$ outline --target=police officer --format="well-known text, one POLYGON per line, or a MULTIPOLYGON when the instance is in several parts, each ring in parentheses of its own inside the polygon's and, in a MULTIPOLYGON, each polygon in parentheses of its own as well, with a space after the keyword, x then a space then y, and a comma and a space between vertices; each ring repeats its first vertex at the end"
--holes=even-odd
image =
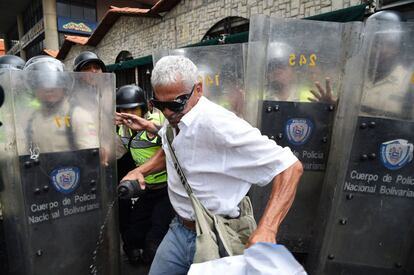
MULTIPOLYGON (((133 199, 129 206, 129 210, 121 206, 127 213, 121 213, 121 233, 124 244, 123 248, 132 264, 139 263, 150 264, 161 241, 168 230, 168 226, 174 215, 174 212, 170 203, 167 191, 167 174, 165 170, 161 172, 145 177, 146 189, 146 193, 137 199, 133 199)), ((129 151, 131 154, 136 166, 140 166, 151 158, 161 147, 161 141, 160 137, 153 133, 146 131, 134 131, 122 125, 121 125, 118 132, 119 137, 118 144, 117 157, 121 156, 129 151)), ((148 114, 148 107, 144 90, 135 85, 126 85, 119 88, 116 94, 116 99, 117 109, 123 113, 133 114, 151 121, 158 125, 162 123, 164 119, 161 113, 148 114)))
POLYGON ((36 56, 29 60, 25 65, 24 70, 33 72, 28 75, 28 84, 34 91, 35 98, 40 102, 40 108, 34 111, 28 122, 27 135, 29 143, 29 151, 38 153, 97 148, 99 145, 96 126, 97 122, 93 120, 89 112, 78 106, 71 103, 68 98, 68 94, 73 88, 73 80, 68 74, 64 74, 64 65, 58 60, 48 56, 36 56))
POLYGON ((74 61, 73 68, 73 72, 83 72, 89 74, 81 74, 80 79, 76 84, 72 98, 72 100, 84 107, 91 110, 96 109, 98 102, 98 94, 99 92, 97 88, 100 84, 96 83, 96 78, 94 74, 98 73, 103 73, 107 72, 106 67, 104 63, 95 53, 88 51, 84 51, 77 56, 74 61))
POLYGON ((273 100, 292 101, 296 99, 295 75, 294 72, 293 67, 289 66, 288 60, 289 56, 293 51, 293 49, 285 43, 279 42, 274 42, 269 44, 268 52, 268 56, 269 62, 267 68, 267 87, 265 87, 265 98, 268 100, 273 100))
POLYGON ((77 56, 74 61, 73 70, 75 72, 89 72, 98 73, 107 72, 106 67, 104 63, 95 53, 88 51, 84 51, 77 56))
POLYGON ((374 43, 376 45, 370 53, 368 61, 368 80, 364 85, 364 89, 368 91, 362 101, 362 112, 374 115, 380 115, 385 113, 389 116, 410 118, 412 115, 412 106, 406 106, 412 93, 407 89, 410 85, 413 64, 403 64, 406 62, 400 54, 400 50, 403 43, 402 38, 404 31, 400 23, 404 21, 401 14, 395 11, 380 11, 370 16, 367 20, 387 21, 382 23, 383 25, 382 30, 375 33, 374 43), (378 102, 378 98, 387 98, 378 102))
POLYGON ((322 86, 317 79, 311 79, 317 89, 313 87, 297 85, 298 80, 293 66, 289 66, 289 58, 294 52, 293 48, 283 42, 274 42, 269 44, 268 53, 269 62, 267 66, 267 78, 268 82, 265 88, 265 99, 269 100, 284 101, 315 102, 322 102, 331 104, 335 104, 336 100, 333 95, 329 77, 325 79, 325 87, 322 86))
MULTIPOLYGON (((11 55, 5 55, 0 57, 0 73, 5 70, 22 70, 25 64, 24 60, 17 56, 11 55)), ((2 207, 0 202, 0 274, 7 274, 7 263, 6 250, 4 232, 3 224, 2 207)), ((4 91, 2 86, 0 84, 0 109, 4 102, 4 98, 5 96, 4 91)), ((2 191, 3 185, 0 178, 0 192, 2 191)), ((3 133, 0 130, 0 142, 2 138, 3 133)), ((0 127, 2 127, 1 120, 0 118, 0 127)))

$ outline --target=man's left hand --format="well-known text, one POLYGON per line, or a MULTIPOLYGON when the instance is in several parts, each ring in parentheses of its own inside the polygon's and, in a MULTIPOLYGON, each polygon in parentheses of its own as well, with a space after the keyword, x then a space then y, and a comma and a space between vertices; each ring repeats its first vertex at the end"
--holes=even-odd
POLYGON ((275 232, 270 229, 263 226, 259 226, 252 234, 249 239, 246 245, 246 249, 256 243, 261 242, 266 242, 275 244, 276 242, 276 232, 275 232))
POLYGON ((136 180, 139 184, 140 185, 142 190, 146 189, 145 180, 145 179, 139 168, 139 167, 131 171, 125 176, 123 178, 121 181, 131 180, 132 181, 136 180))

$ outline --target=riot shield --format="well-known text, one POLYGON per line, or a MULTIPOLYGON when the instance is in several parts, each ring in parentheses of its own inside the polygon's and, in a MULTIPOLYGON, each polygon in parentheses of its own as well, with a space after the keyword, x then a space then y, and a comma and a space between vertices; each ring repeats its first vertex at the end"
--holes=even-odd
MULTIPOLYGON (((323 194, 327 201, 323 202, 325 210, 320 214, 327 217, 325 230, 320 230, 321 250, 312 268, 313 274, 362 274, 366 275, 399 274, 414 274, 414 219, 412 215, 414 208, 414 166, 413 162, 414 122, 413 110, 414 98, 413 60, 412 55, 414 47, 414 25, 409 23, 397 23, 384 21, 368 20, 365 28, 362 58, 364 62, 359 66, 354 66, 354 70, 359 71, 362 79, 362 96, 357 108, 345 114, 342 130, 336 130, 333 139, 333 154, 339 158, 330 158, 327 176, 327 184, 331 187, 323 194)), ((350 105, 351 101, 346 98, 340 105, 350 105)))
POLYGON ((93 80, 98 96, 93 109, 84 108, 83 103, 74 96, 74 88, 84 75, 77 73, 26 71, 12 71, 0 80, 5 92, 5 103, 0 110, 3 124, 0 131, 2 131, 0 168, 3 187, 0 191, 3 210, 9 274, 118 274, 119 244, 115 215, 116 211, 115 198, 116 177, 114 163, 114 128, 110 117, 114 112, 114 79, 112 74, 92 74, 87 77, 93 80))
MULTIPOLYGON (((357 23, 342 24, 338 23, 282 19, 257 16, 251 22, 247 70, 247 94, 249 105, 249 121, 253 123, 256 121, 263 134, 274 140, 280 145, 289 147, 303 164, 305 172, 300 181, 293 206, 280 227, 277 237, 278 242, 284 244, 303 261, 310 252, 312 242, 319 225, 315 222, 327 163, 337 102, 343 90, 343 73, 346 63, 358 49, 361 25, 357 23)), ((260 218, 266 206, 272 186, 270 184, 264 188, 254 187, 250 191, 256 219, 260 218)))
MULTIPOLYGON (((6 137, 13 134, 10 127, 5 128, 5 125, 13 125, 13 118, 11 114, 12 107, 10 98, 5 96, 5 88, 10 86, 10 74, 9 70, 0 70, 0 124, 0 161, 3 162, 7 160, 10 156, 5 149, 7 145, 7 141, 6 137)), ((0 201, 0 274, 8 274, 7 250, 6 246, 5 237, 3 215, 3 210, 2 201, 0 201)), ((0 176, 0 194, 4 189, 4 184, 2 179, 0 176)))
POLYGON ((188 57, 198 67, 199 73, 199 78, 203 83, 203 93, 208 99, 224 107, 233 112, 238 116, 243 117, 244 109, 244 82, 245 64, 246 44, 229 44, 227 45, 221 45, 185 48, 170 50, 161 50, 153 54, 154 65, 162 57, 168 55, 178 55, 188 57))

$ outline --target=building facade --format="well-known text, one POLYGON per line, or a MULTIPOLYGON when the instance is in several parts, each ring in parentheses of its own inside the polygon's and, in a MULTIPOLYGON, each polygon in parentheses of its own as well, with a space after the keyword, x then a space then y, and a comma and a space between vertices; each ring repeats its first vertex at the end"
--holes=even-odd
POLYGON ((247 32, 249 28, 249 20, 255 13, 288 18, 302 18, 331 12, 355 6, 362 6, 363 12, 365 11, 365 5, 361 5, 363 0, 236 0, 177 0, 175 4, 166 11, 153 13, 149 12, 151 16, 138 10, 128 9, 120 10, 117 18, 112 25, 104 24, 98 25, 97 29, 87 41, 80 40, 76 37, 68 36, 57 57, 63 61, 68 69, 73 68, 73 61, 79 53, 86 50, 93 51, 108 65, 125 61, 119 57, 126 51, 132 59, 146 59, 141 64, 125 69, 119 69, 115 70, 117 87, 128 84, 137 84, 151 93, 150 77, 153 66, 151 58, 146 58, 158 49, 173 49, 198 43, 216 37, 220 34, 230 35, 241 32, 247 32))
POLYGON ((159 18, 150 18, 138 16, 121 16, 95 46, 74 44, 63 60, 67 66, 71 66, 75 57, 83 50, 94 50, 106 64, 114 64, 118 54, 124 50, 131 52, 132 56, 137 57, 149 55, 156 49, 172 49, 195 43, 200 42, 215 24, 229 17, 236 17, 248 19, 253 15, 260 14, 290 18, 301 18, 337 10, 355 5, 362 4, 362 0, 260 0, 183 0, 163 16, 159 18))
POLYGON ((103 18, 110 5, 117 4, 139 7, 143 5, 135 1, 84 0, 38 0, 28 1, 16 0, 24 8, 16 14, 9 13, 7 16, 15 17, 15 21, 5 33, 7 51, 10 54, 18 55, 26 59, 44 52, 54 56, 58 51, 63 42, 65 35, 91 36, 101 18, 103 18))

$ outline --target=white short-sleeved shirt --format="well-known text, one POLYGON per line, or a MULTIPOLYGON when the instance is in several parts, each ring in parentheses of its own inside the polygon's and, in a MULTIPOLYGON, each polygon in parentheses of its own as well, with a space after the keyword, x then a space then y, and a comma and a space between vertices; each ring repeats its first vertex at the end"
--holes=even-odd
MULTIPOLYGON (((175 136, 173 143, 177 158, 195 195, 205 207, 214 213, 234 217, 238 216, 239 212, 238 205, 242 198, 246 195, 252 184, 263 186, 267 184, 278 174, 293 164, 297 159, 288 147, 282 148, 273 141, 262 135, 258 129, 253 127, 233 113, 201 96, 199 101, 181 120, 178 125, 179 134, 175 136)), ((166 135, 166 128, 169 122, 166 122, 159 133, 162 138, 165 153, 168 176, 169 197, 174 208, 178 215, 186 219, 194 220, 194 213, 191 203, 175 169, 168 146, 166 135)))

